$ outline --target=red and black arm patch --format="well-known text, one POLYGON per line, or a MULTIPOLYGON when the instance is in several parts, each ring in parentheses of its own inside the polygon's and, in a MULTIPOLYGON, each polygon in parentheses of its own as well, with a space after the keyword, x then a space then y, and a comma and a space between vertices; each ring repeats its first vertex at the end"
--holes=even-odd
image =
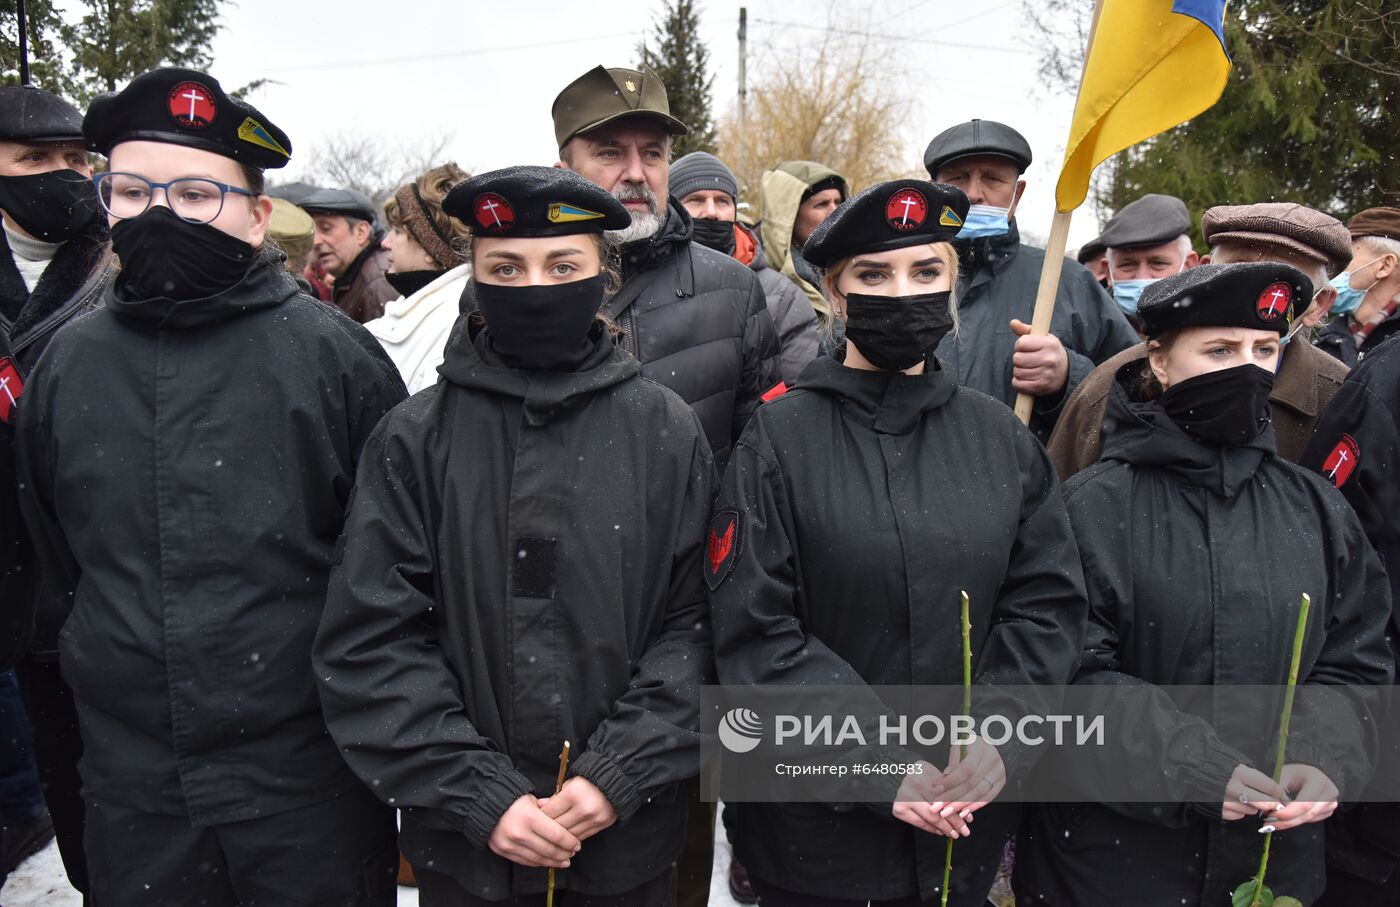
POLYGON ((761 401, 765 403, 770 402, 786 394, 789 389, 785 382, 781 381, 760 396, 761 401))
POLYGON ((1343 487, 1359 464, 1361 452, 1358 444, 1351 435, 1343 433, 1324 461, 1321 468, 1321 474, 1339 488, 1343 487))
POLYGON ((22 395, 24 386, 22 377, 16 364, 8 357, 0 357, 0 421, 10 425, 13 421, 15 405, 22 395))
POLYGON ((724 509, 716 513, 712 519, 708 530, 705 557, 705 578, 710 589, 715 591, 732 570, 738 551, 742 517, 738 510, 724 509))

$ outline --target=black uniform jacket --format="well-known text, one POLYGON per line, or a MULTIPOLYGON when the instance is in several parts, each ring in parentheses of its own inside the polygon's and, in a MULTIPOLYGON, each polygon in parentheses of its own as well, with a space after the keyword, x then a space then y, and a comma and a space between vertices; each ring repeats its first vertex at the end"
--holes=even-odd
POLYGON ((29 559, 28 536, 20 514, 13 454, 14 423, 17 418, 17 401, 22 395, 24 373, 13 355, 5 332, 0 329, 0 396, 0 469, 0 670, 10 670, 19 659, 31 635, 33 616, 22 604, 31 592, 33 569, 26 569, 29 559))
POLYGON ((556 884, 589 893, 617 893, 643 884, 675 861, 683 840, 685 808, 681 782, 699 772, 699 688, 712 674, 712 656, 700 559, 715 481, 709 447, 695 414, 676 395, 639 375, 639 365, 595 326, 593 351, 577 373, 526 372, 504 367, 489 346, 489 333, 461 317, 448 343, 440 381, 393 411, 368 443, 315 652, 328 725, 352 767, 382 798, 403 809, 401 847, 412 862, 451 876, 472 893, 493 899, 545 890, 547 872, 507 862, 484 846, 503 812, 523 794, 552 795, 563 741, 572 742, 571 774, 593 781, 616 809, 620 822, 587 841, 556 884))
MULTIPOLYGON (((1082 575, 1055 473, 1041 445, 1002 403, 958 384, 932 356, 922 376, 853 370, 832 359, 817 359, 804 370, 795 390, 761 407, 736 446, 716 508, 738 518, 731 572, 710 581, 719 678, 727 685, 961 685, 960 589, 970 594, 975 684, 1065 685, 1074 673, 1086 612, 1082 575)), ((828 897, 890 899, 918 893, 929 898, 941 883, 945 839, 915 829, 890 815, 900 777, 885 776, 862 794, 870 808, 809 803, 736 805, 733 832, 737 857, 755 876, 795 891, 828 897)), ((979 813, 972 837, 958 841, 952 881, 953 903, 982 904, 1018 810, 993 804, 979 813)), ((1031 754, 1007 746, 1000 752, 1011 776, 1027 766, 1031 754)), ((1036 710, 1054 707, 1050 701, 1027 705, 1036 710)))
MULTIPOLYGON (((1387 580, 1354 515, 1327 481, 1275 455, 1271 427, 1256 441, 1237 447, 1206 446, 1182 432, 1155 403, 1133 401, 1127 389, 1142 365, 1124 366, 1108 406, 1120 428, 1106 436, 1101 461, 1067 482, 1066 494, 1090 596, 1090 623, 1078 685, 1097 685, 1110 729, 1105 747, 1079 749, 1071 761, 1050 757, 1039 766, 1090 798, 1097 776, 1130 760, 1135 771, 1173 785, 1180 798, 1171 803, 1043 806, 1017 853, 1018 893, 1049 905, 1137 903, 1150 890, 1155 904, 1227 904, 1230 892, 1256 872, 1262 845, 1258 820, 1221 821, 1220 806, 1229 777, 1239 763, 1273 773, 1274 740, 1233 740, 1227 716, 1181 712, 1166 692, 1146 685, 1286 685, 1301 593, 1312 600, 1298 680, 1312 692, 1296 701, 1285 760, 1316 766, 1352 795, 1363 787, 1375 752, 1376 686, 1390 683, 1392 669, 1383 634, 1390 607, 1387 580), (1126 684, 1135 687, 1134 697, 1115 696, 1126 684)), ((1274 892, 1311 902, 1323 888, 1322 827, 1314 823, 1275 835, 1267 881, 1274 892)))
POLYGON ((195 301, 126 300, 113 288, 102 307, 55 334, 24 395, 17 448, 25 511, 45 573, 73 589, 72 610, 59 636, 61 670, 75 694, 85 750, 80 767, 86 797, 155 813, 186 815, 197 825, 237 821, 318 802, 357 782, 337 754, 321 718, 309 656, 359 451, 376 422, 406 394, 396 370, 371 335, 334 310, 300 294, 276 256, 266 255, 230 291, 195 301))

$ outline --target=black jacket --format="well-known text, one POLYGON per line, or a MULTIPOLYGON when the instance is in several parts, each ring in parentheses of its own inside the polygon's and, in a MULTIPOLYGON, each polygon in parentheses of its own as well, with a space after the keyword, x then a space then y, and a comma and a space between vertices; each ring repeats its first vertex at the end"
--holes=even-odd
MULTIPOLYGON (((62 245, 30 293, 14 263, 4 235, 0 230, 0 331, 9 334, 15 362, 24 374, 32 372, 51 339, 61 327, 99 306, 116 272, 116 261, 109 248, 105 218, 96 217, 85 231, 62 245)), ((38 572, 32 563, 25 565, 31 575, 25 592, 35 600, 16 610, 34 623, 28 657, 41 661, 54 661, 57 657, 57 634, 68 612, 68 595, 38 572)), ((27 639, 32 634, 27 628, 23 634, 27 639)))
MULTIPOLYGON (((1220 806, 1230 774, 1242 762, 1270 775, 1275 759, 1270 740, 1237 738, 1224 715, 1212 727, 1209 716, 1179 710, 1168 693, 1144 685, 1285 685, 1301 593, 1313 598, 1298 679, 1315 693, 1296 701, 1286 760, 1317 766, 1345 791, 1358 792, 1372 770, 1378 701, 1374 687, 1390 683, 1392 667, 1383 636, 1390 595, 1380 566, 1343 499, 1319 477, 1275 456, 1271 428, 1251 444, 1225 448, 1202 445, 1176 427, 1156 403, 1133 401, 1126 388, 1138 369, 1123 369, 1109 407, 1120 428, 1106 436, 1101 461, 1067 482, 1066 495, 1090 597, 1089 630, 1076 686, 1102 688, 1096 699, 1110 728, 1129 728, 1122 745, 1079 749, 1073 759, 1049 758, 1041 765, 1083 796, 1092 797, 1096 779, 1131 760, 1133 773, 1170 783, 1179 795, 1171 803, 1041 806, 1017 850, 1017 893, 1045 905, 1136 903, 1150 889, 1155 904, 1227 904, 1232 890, 1256 872, 1262 845, 1258 820, 1221 821, 1220 806), (1336 707, 1317 708, 1323 695, 1336 707), (1114 694, 1134 687, 1133 698, 1114 694)), ((1323 890, 1322 832, 1316 824, 1275 835, 1267 881, 1274 892, 1309 902, 1323 890)))
MULTIPOLYGON (((710 581, 715 652, 721 682, 727 685, 961 685, 960 589, 970 594, 975 684, 1045 685, 1047 701, 1030 705, 1037 710, 1054 707, 1054 687, 1067 683, 1074 670, 1086 609, 1082 576, 1056 476, 1043 448, 1003 404, 961 386, 930 356, 928 374, 916 377, 850 369, 833 359, 817 359, 806 368, 795 389, 761 408, 737 444, 721 487, 716 512, 738 519, 732 569, 710 581)), ((890 814, 900 777, 885 776, 863 796, 870 808, 809 803, 736 805, 732 830, 736 856, 756 877, 805 894, 883 900, 918 894, 928 899, 941 884, 945 839, 912 829, 890 814)), ((979 813, 974 835, 959 843, 952 884, 954 904, 983 904, 1017 813, 1016 807, 992 805, 979 813)), ((1006 747, 1001 754, 1012 777, 1029 766, 1030 754, 1006 747)))
POLYGON ((1320 329, 1313 344, 1353 369, 1384 341, 1400 330, 1400 310, 1387 319, 1373 328, 1362 345, 1358 347, 1350 330, 1351 320, 1345 316, 1336 316, 1320 329))
POLYGON ((14 423, 17 417, 16 402, 22 396, 24 373, 13 356, 5 333, 0 331, 0 451, 0 671, 11 670, 22 654, 31 633, 32 616, 22 603, 28 599, 33 569, 25 569, 30 560, 28 537, 20 514, 13 456, 14 423))
MULTIPOLYGON (((942 341, 936 353, 957 374, 959 382, 1013 406, 1017 395, 1011 386, 1016 336, 1008 324, 1014 318, 1030 324, 1046 250, 1021 243, 1017 224, 1013 221, 1007 234, 957 242, 961 266, 958 295, 959 333, 942 341)), ((1030 427, 1044 440, 1048 438, 1063 403, 1095 366, 1140 340, 1112 299, 1083 266, 1066 258, 1060 278, 1050 331, 1065 345, 1069 363, 1068 380, 1061 395, 1037 398, 1030 427)))
MULTIPOLYGON (((1315 471, 1338 487, 1356 514, 1365 533, 1387 569, 1391 594, 1389 642, 1394 656, 1400 656, 1400 538, 1400 341, 1379 346, 1349 376, 1318 420, 1316 430, 1299 463, 1315 471)), ((1400 806, 1394 802, 1400 792, 1400 728, 1387 727, 1381 768, 1377 771, 1376 786, 1385 785, 1386 803, 1363 803, 1327 822, 1328 863, 1377 883, 1400 864, 1400 806)))
POLYGON ((265 255, 230 291, 179 305, 163 299, 131 301, 110 289, 105 305, 57 333, 36 370, 20 410, 18 454, 24 505, 43 571, 72 588, 72 610, 59 637, 61 672, 74 692, 85 749, 81 765, 85 797, 155 813, 187 816, 197 825, 232 822, 316 803, 358 782, 344 765, 324 727, 311 672, 310 649, 361 446, 380 417, 406 394, 396 369, 368 333, 328 306, 299 295, 277 256, 265 255))
POLYGON ((622 346, 642 363, 642 375, 670 388, 695 409, 721 469, 732 445, 767 392, 779 383, 777 334, 758 279, 751 270, 728 256, 691 241, 691 219, 684 209, 672 200, 665 222, 654 237, 629 245, 623 252, 623 287, 604 305, 603 312, 623 328, 622 346))
POLYGON ((572 742, 571 774, 592 780, 617 810, 619 823, 588 840, 568 870, 558 871, 559 888, 614 894, 653 879, 677 858, 684 838, 683 781, 699 772, 699 686, 709 681, 712 660, 700 563, 714 482, 711 452, 693 412, 673 393, 638 376, 639 366, 595 328, 595 349, 578 373, 523 372, 503 366, 487 344, 488 333, 461 318, 448 344, 441 380, 392 412, 368 442, 315 650, 324 713, 348 763, 379 795, 403 810, 401 847, 412 863, 449 875, 478 897, 496 899, 545 891, 546 870, 519 867, 485 847, 502 813, 523 794, 552 795, 563 741, 572 742))

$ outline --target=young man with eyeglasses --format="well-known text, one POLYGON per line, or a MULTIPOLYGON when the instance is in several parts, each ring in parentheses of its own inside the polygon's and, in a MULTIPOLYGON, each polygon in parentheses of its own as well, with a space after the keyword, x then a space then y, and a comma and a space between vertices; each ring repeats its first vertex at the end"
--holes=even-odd
POLYGON ((111 169, 94 180, 122 268, 101 309, 55 336, 19 408, 17 456, 25 511, 44 572, 72 590, 72 609, 58 640, 61 667, 74 692, 85 750, 81 761, 91 890, 101 905, 288 904, 388 905, 394 903, 394 819, 348 770, 324 728, 309 655, 362 443, 382 415, 406 395, 397 371, 370 335, 336 310, 300 294, 277 252, 264 244, 272 203, 263 193, 262 169, 286 165, 291 141, 256 109, 227 95, 208 74, 162 68, 94 101, 82 125, 88 149, 108 155, 111 169))

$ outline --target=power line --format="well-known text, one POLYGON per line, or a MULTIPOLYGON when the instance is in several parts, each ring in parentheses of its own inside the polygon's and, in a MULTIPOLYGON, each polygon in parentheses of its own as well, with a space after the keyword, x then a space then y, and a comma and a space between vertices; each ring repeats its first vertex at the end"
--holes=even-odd
POLYGON ((556 41, 483 48, 476 48, 432 54, 419 54, 392 58, 362 59, 285 66, 263 67, 267 72, 285 72, 358 68, 369 66, 401 64, 516 51, 608 40, 626 37, 635 37, 643 34, 642 29, 624 32, 580 38, 564 39, 556 41))
POLYGON ((756 18, 754 22, 777 27, 802 29, 825 32, 831 32, 879 40, 902 41, 912 41, 927 45, 1005 53, 1024 54, 1025 50, 1018 48, 1002 47, 961 42, 941 41, 926 35, 909 35, 878 33, 824 26, 816 26, 804 23, 776 21, 756 18))

